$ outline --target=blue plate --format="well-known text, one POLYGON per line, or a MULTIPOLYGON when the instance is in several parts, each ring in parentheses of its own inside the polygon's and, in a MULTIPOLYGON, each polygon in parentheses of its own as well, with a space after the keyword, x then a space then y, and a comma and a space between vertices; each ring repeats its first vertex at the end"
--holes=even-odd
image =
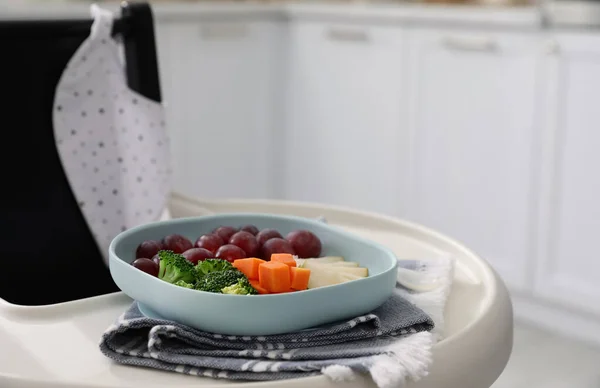
POLYGON ((140 303, 142 311, 149 316, 166 318, 205 331, 229 335, 271 335, 301 330, 363 314, 375 309, 391 296, 396 283, 397 259, 389 249, 336 228, 315 220, 291 216, 247 213, 237 213, 169 220, 143 225, 123 232, 114 239, 109 248, 109 267, 114 281, 123 292, 140 303), (135 249, 143 240, 159 240, 170 234, 180 234, 194 241, 197 237, 223 225, 238 227, 247 224, 256 225, 259 229, 274 228, 284 235, 294 230, 303 229, 313 231, 323 243, 322 256, 343 256, 346 261, 354 261, 369 269, 369 277, 340 284, 298 292, 268 295, 231 295, 211 293, 188 289, 172 285, 135 268, 129 264, 135 259, 135 249))

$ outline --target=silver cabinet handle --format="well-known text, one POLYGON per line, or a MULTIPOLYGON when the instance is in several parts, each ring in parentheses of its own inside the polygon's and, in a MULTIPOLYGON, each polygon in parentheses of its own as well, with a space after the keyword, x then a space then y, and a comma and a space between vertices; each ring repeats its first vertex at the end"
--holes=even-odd
POLYGON ((210 39, 237 39, 242 38, 248 35, 249 31, 247 25, 239 24, 214 24, 210 25, 203 25, 200 29, 200 33, 203 38, 210 39))
POLYGON ((368 34, 365 30, 357 29, 336 28, 332 28, 327 31, 327 37, 332 40, 340 41, 353 42, 367 42, 371 39, 368 34))
POLYGON ((466 51, 474 51, 491 52, 499 50, 498 44, 494 41, 490 39, 486 38, 465 38, 447 37, 442 40, 442 44, 446 47, 450 49, 466 51))

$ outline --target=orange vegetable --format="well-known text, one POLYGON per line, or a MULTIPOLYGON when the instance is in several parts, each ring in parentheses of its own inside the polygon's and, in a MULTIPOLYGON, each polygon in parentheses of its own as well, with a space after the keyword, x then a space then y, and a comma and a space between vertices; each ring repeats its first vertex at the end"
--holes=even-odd
POLYGON ((271 261, 274 262, 280 262, 289 266, 290 267, 296 267, 296 261, 294 260, 292 255, 287 253, 278 253, 276 254, 272 254, 271 257, 271 261))
POLYGON ((261 263, 266 263, 266 261, 256 258, 245 258, 243 259, 238 259, 234 261, 232 265, 243 273, 249 280, 254 279, 258 279, 259 274, 258 273, 258 269, 261 263))
POLYGON ((311 272, 310 269, 294 267, 290 267, 291 283, 291 288, 295 290, 306 290, 307 288, 311 272))
POLYGON ((267 294, 270 292, 263 287, 262 287, 257 279, 250 279, 249 281, 252 286, 256 289, 259 294, 267 294))
POLYGON ((275 293, 273 294, 286 293, 295 292, 298 290, 291 289, 291 288, 287 290, 281 292, 275 293))
POLYGON ((261 286, 270 292, 273 293, 283 292, 289 290, 291 287, 290 270, 289 266, 280 262, 276 262, 270 261, 259 265, 259 282, 261 286))

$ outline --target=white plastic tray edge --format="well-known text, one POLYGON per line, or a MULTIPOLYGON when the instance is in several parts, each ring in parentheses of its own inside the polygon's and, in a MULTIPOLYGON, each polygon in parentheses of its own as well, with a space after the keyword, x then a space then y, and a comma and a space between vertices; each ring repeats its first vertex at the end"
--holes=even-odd
MULTIPOLYGON (((434 347, 434 365, 429 376, 420 382, 409 384, 406 388, 473 387, 489 387, 505 367, 512 348, 512 307, 504 284, 488 264, 459 242, 423 226, 386 216, 340 207, 285 201, 249 200, 198 200, 174 193, 171 202, 170 210, 174 217, 191 216, 227 212, 257 211, 314 217, 325 216, 329 223, 378 231, 390 230, 416 240, 422 240, 442 251, 457 255, 457 272, 462 274, 462 282, 472 285, 474 290, 482 291, 481 308, 476 313, 477 317, 434 347), (465 367, 471 372, 465 374, 465 367)), ((37 307, 15 306, 0 299, 0 318, 8 319, 14 324, 47 324, 64 319, 65 314, 71 314, 75 311, 94 311, 116 306, 126 306, 132 301, 121 292, 107 295, 54 305, 37 307)), ((114 381, 45 381, 4 372, 0 364, 0 388, 115 387, 127 387, 139 385, 122 385, 114 381)), ((310 386, 314 388, 338 387, 323 376, 282 382, 243 383, 243 387, 277 387, 296 388, 310 386)), ((209 386, 220 387, 242 384, 228 382, 205 380, 199 381, 192 378, 182 386, 209 386)), ((373 386, 369 379, 361 378, 343 387, 362 387, 373 386)), ((461 307, 449 305, 449 309, 454 310, 461 307)))

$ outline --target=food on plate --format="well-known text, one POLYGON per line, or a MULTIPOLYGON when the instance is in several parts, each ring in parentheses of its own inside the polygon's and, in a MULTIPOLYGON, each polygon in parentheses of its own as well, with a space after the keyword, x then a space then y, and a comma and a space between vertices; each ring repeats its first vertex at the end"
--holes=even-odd
POLYGON ((280 262, 287 265, 291 267, 296 267, 296 262, 293 255, 288 253, 276 253, 271 255, 271 259, 270 261, 276 262, 280 262))
POLYGON ((215 272, 230 270, 234 268, 231 263, 225 260, 219 259, 209 259, 195 265, 195 269, 199 277, 201 277, 208 274, 208 273, 215 272))
POLYGON ((201 261, 214 257, 214 253, 204 248, 191 248, 181 254, 189 261, 194 265, 201 261))
POLYGON ((255 236, 259 233, 259 230, 256 226, 252 225, 246 225, 242 227, 241 226, 240 231, 245 231, 250 233, 255 236))
POLYGON ((242 294, 241 291, 245 290, 244 294, 251 294, 257 292, 252 287, 243 273, 234 268, 223 271, 214 271, 207 274, 198 280, 195 289, 202 291, 217 293, 225 293, 224 291, 227 287, 239 284, 239 281, 243 279, 244 283, 243 290, 238 290, 241 292, 232 292, 230 293, 242 294))
POLYGON ((185 288, 194 289, 195 285, 196 284, 186 282, 182 280, 180 280, 176 282, 173 284, 185 288))
POLYGON ((338 273, 345 273, 359 276, 364 277, 368 277, 368 269, 363 267, 359 267, 357 263, 351 263, 351 265, 357 264, 354 266, 343 265, 347 262, 335 263, 326 263, 324 264, 317 261, 307 260, 302 264, 302 268, 305 268, 313 270, 323 270, 334 271, 338 273))
POLYGON ((137 258, 132 264, 134 267, 147 273, 153 276, 157 276, 159 271, 159 267, 157 263, 149 259, 145 258, 137 258))
POLYGON ((284 239, 281 233, 274 229, 259 229, 253 225, 245 225, 240 228, 224 225, 197 238, 194 244, 187 237, 177 234, 168 235, 161 240, 144 240, 136 249, 132 266, 164 281, 185 288, 208 292, 239 295, 258 295, 297 292, 361 279, 369 276, 369 271, 357 262, 347 261, 342 256, 329 256, 321 257, 323 244, 317 235, 307 230, 296 230, 288 233, 284 239))
POLYGON ((256 238, 252 233, 245 231, 239 231, 232 235, 228 243, 234 245, 242 249, 245 253, 246 257, 253 257, 257 255, 259 249, 259 245, 256 238))
POLYGON ((258 279, 249 279, 250 284, 252 285, 255 290, 257 290, 258 294, 269 294, 268 290, 261 286, 258 279))
POLYGON ((322 244, 319 238, 313 233, 307 230, 297 230, 289 233, 286 237, 296 255, 300 258, 312 258, 321 256, 322 244))
POLYGON ((250 279, 258 279, 258 269, 261 264, 267 262, 263 260, 258 258, 245 258, 243 259, 238 259, 233 262, 233 267, 239 270, 243 273, 250 279))
POLYGON ((160 265, 159 266, 158 278, 169 283, 175 283, 182 280, 188 283, 192 283, 197 279, 196 272, 192 263, 188 261, 185 257, 172 251, 165 251, 167 250, 159 252, 160 265))
MULTIPOLYGON (((344 262, 344 258, 340 256, 325 256, 327 257, 314 258, 310 258, 307 260, 316 261, 317 261, 321 263, 329 263, 340 262, 344 262)), ((296 263, 297 261, 298 266, 302 266, 302 264, 308 259, 304 259, 296 258, 296 263)))
POLYGON ((290 272, 290 268, 288 265, 278 262, 270 261, 259 266, 259 284, 263 287, 270 293, 278 293, 289 292, 291 288, 290 272))
POLYGON ((256 289, 252 286, 247 278, 243 277, 238 279, 237 283, 223 288, 220 291, 224 294, 247 295, 252 295, 258 293, 256 289))
POLYGON ((220 247, 215 254, 215 257, 232 262, 238 259, 246 258, 246 252, 241 248, 235 245, 231 244, 227 244, 220 247))
POLYGON ((265 242, 261 249, 261 257, 265 260, 269 261, 273 254, 282 253, 295 254, 295 253, 291 245, 287 240, 280 238, 271 238, 265 242))
POLYGON ((162 242, 164 250, 168 250, 172 251, 176 253, 182 253, 193 247, 191 241, 185 237, 178 234, 173 234, 165 237, 162 242))
POLYGON ((308 289, 312 289, 334 285, 346 282, 348 281, 361 279, 362 277, 354 275, 346 275, 338 273, 334 271, 311 271, 311 275, 308 284, 308 289))
POLYGON ((182 254, 194 264, 208 258, 221 258, 232 262, 238 259, 254 257, 269 261, 273 254, 283 253, 296 255, 300 258, 317 258, 321 255, 322 243, 315 234, 307 230, 298 230, 288 233, 285 239, 278 230, 269 228, 259 229, 254 225, 246 225, 238 228, 230 225, 224 225, 216 228, 211 232, 200 235, 195 241, 179 234, 171 234, 164 237, 160 240, 151 240, 143 241, 136 249, 135 258, 145 258, 155 261, 158 265, 159 261, 157 254, 160 250, 167 250, 182 254), (205 250, 196 250, 200 248, 205 250), (210 252, 209 256, 206 251, 210 252))
POLYGON ((303 268, 292 266, 294 267, 290 267, 290 279, 291 283, 290 287, 295 290, 299 291, 308 289, 308 287, 311 271, 310 269, 303 268))
POLYGON ((348 262, 344 261, 343 257, 322 257, 324 258, 306 259, 297 259, 298 268, 310 269, 311 273, 308 283, 308 289, 316 288, 333 285, 368 277, 368 269, 364 267, 360 267, 358 263, 354 262, 348 262))
POLYGON ((212 233, 217 235, 218 236, 223 240, 225 244, 228 242, 232 235, 236 233, 239 229, 229 226, 221 226, 212 231, 212 233))
POLYGON ((273 229, 263 229, 256 235, 257 241, 261 247, 270 239, 275 238, 283 238, 283 237, 277 230, 273 229))
POLYGON ((146 258, 150 259, 160 251, 163 247, 161 241, 148 240, 143 242, 137 247, 136 252, 136 258, 146 258))
POLYGON ((226 243, 218 235, 214 234, 206 234, 201 236, 197 239, 195 243, 195 247, 202 248, 206 249, 210 251, 214 254, 221 246, 226 243))
POLYGON ((301 291, 307 289, 308 279, 310 276, 310 269, 303 269, 297 272, 296 263, 292 254, 273 254, 270 261, 266 261, 258 258, 248 258, 234 261, 233 266, 241 271, 248 278, 251 285, 256 289, 259 294, 281 293, 288 292, 301 291))

